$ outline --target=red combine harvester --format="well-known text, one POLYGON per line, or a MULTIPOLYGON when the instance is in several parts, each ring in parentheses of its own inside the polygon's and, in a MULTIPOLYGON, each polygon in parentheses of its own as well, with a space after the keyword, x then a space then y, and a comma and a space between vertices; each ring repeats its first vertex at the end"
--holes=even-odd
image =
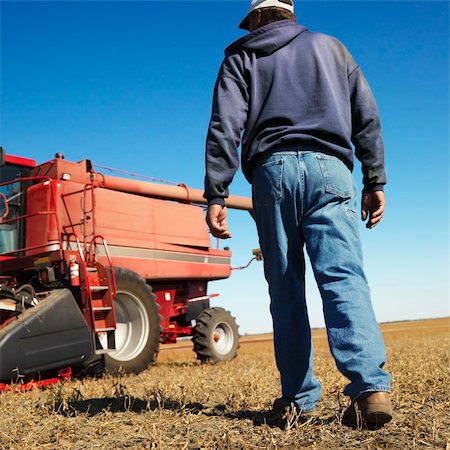
MULTIPOLYGON (((90 161, 70 162, 58 154, 54 159, 39 165, 29 159, 8 155, 1 148, 0 157, 0 390, 6 388, 10 382, 32 383, 36 380, 48 384, 61 378, 69 378, 72 370, 93 375, 100 375, 105 368, 110 372, 139 373, 155 360, 160 343, 175 343, 178 337, 192 336, 195 352, 200 360, 225 361, 235 357, 239 346, 238 330, 234 318, 224 308, 210 307, 210 298, 216 296, 207 292, 208 281, 229 278, 231 251, 212 247, 204 217, 202 192, 183 185, 166 185, 111 176, 96 172, 90 161)), ((229 196, 227 207, 251 211, 251 200, 243 197, 229 196)))

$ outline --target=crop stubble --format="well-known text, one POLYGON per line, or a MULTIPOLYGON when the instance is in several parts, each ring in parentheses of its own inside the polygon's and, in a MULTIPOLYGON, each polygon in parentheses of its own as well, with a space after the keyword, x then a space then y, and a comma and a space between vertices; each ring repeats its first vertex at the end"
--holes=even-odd
POLYGON ((129 449, 154 448, 170 449, 313 448, 329 449, 348 448, 390 448, 394 449, 417 448, 450 448, 450 417, 449 372, 450 318, 382 325, 388 354, 388 367, 394 378, 392 395, 395 411, 394 420, 386 427, 374 431, 349 428, 341 425, 340 420, 347 401, 341 393, 346 381, 337 371, 330 355, 324 330, 314 330, 316 374, 323 384, 323 395, 319 408, 320 418, 298 424, 288 416, 283 426, 272 422, 268 413, 273 399, 279 396, 278 374, 274 363, 272 343, 263 337, 250 344, 250 337, 244 337, 238 358, 228 363, 214 365, 198 363, 190 349, 181 344, 178 349, 161 351, 156 365, 138 376, 106 377, 100 380, 75 380, 46 389, 17 394, 7 393, 0 394, 0 449, 129 449))

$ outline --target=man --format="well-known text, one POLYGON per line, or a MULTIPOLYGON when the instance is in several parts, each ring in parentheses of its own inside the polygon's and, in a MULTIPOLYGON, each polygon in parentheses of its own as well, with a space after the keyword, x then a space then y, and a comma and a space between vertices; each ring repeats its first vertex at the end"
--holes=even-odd
POLYGON ((251 32, 228 47, 215 86, 212 115, 207 138, 206 157, 205 197, 208 201, 207 221, 213 236, 226 239, 232 236, 227 228, 225 199, 228 195, 228 187, 239 165, 238 148, 242 134, 242 170, 252 185, 254 213, 264 260, 264 268, 270 291, 276 362, 281 376, 282 398, 275 401, 274 410, 293 403, 302 414, 313 411, 321 394, 321 387, 313 372, 313 349, 305 299, 305 265, 303 251, 306 247, 321 294, 330 348, 338 368, 350 381, 343 392, 352 400, 344 418, 347 423, 355 423, 358 410, 368 424, 382 425, 392 419, 390 399, 390 376, 383 368, 386 358, 383 340, 372 308, 369 290, 363 269, 356 200, 356 188, 351 173, 353 166, 353 143, 356 156, 362 163, 364 189, 361 206, 361 216, 370 230, 383 218, 385 202, 383 187, 386 182, 381 127, 376 105, 368 85, 360 69, 344 46, 334 38, 310 31, 296 24, 291 0, 253 0, 248 13, 239 26, 251 32))

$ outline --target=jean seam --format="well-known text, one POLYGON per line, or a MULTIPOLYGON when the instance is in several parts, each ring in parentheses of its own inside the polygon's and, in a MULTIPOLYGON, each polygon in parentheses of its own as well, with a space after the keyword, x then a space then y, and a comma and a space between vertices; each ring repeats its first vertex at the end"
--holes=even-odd
POLYGON ((277 165, 282 163, 282 159, 278 159, 273 161, 268 161, 264 163, 263 163, 256 168, 266 168, 270 167, 274 165, 277 165))
POLYGON ((283 179, 284 165, 284 161, 282 158, 280 161, 280 167, 281 165, 280 171, 279 184, 278 188, 279 192, 278 192, 276 200, 281 200, 283 197, 284 192, 283 185, 283 179))
POLYGON ((267 169, 274 166, 280 166, 280 173, 277 177, 276 182, 274 189, 270 195, 274 202, 279 202, 283 195, 283 187, 282 183, 283 179, 284 159, 276 159, 276 160, 263 163, 254 168, 254 177, 252 185, 252 197, 256 202, 267 203, 270 201, 268 198, 261 197, 257 192, 255 188, 255 172, 261 170, 267 169))
POLYGON ((359 220, 357 211, 356 211, 351 208, 347 206, 344 206, 344 211, 346 215, 350 218, 356 219, 357 221, 359 220))
POLYGON ((300 217, 303 218, 304 213, 304 209, 305 181, 305 174, 302 165, 301 165, 303 161, 303 156, 300 151, 298 154, 297 162, 298 160, 298 167, 300 178, 299 176, 300 182, 300 217))

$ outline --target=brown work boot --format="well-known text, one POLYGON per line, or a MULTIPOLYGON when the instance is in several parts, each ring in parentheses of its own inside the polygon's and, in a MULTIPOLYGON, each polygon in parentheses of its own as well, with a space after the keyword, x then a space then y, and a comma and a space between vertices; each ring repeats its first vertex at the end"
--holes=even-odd
POLYGON ((379 427, 390 421, 393 413, 391 404, 390 395, 388 392, 373 392, 362 396, 353 401, 347 410, 345 411, 342 422, 347 425, 360 427, 361 426, 366 425, 370 427, 379 427))

